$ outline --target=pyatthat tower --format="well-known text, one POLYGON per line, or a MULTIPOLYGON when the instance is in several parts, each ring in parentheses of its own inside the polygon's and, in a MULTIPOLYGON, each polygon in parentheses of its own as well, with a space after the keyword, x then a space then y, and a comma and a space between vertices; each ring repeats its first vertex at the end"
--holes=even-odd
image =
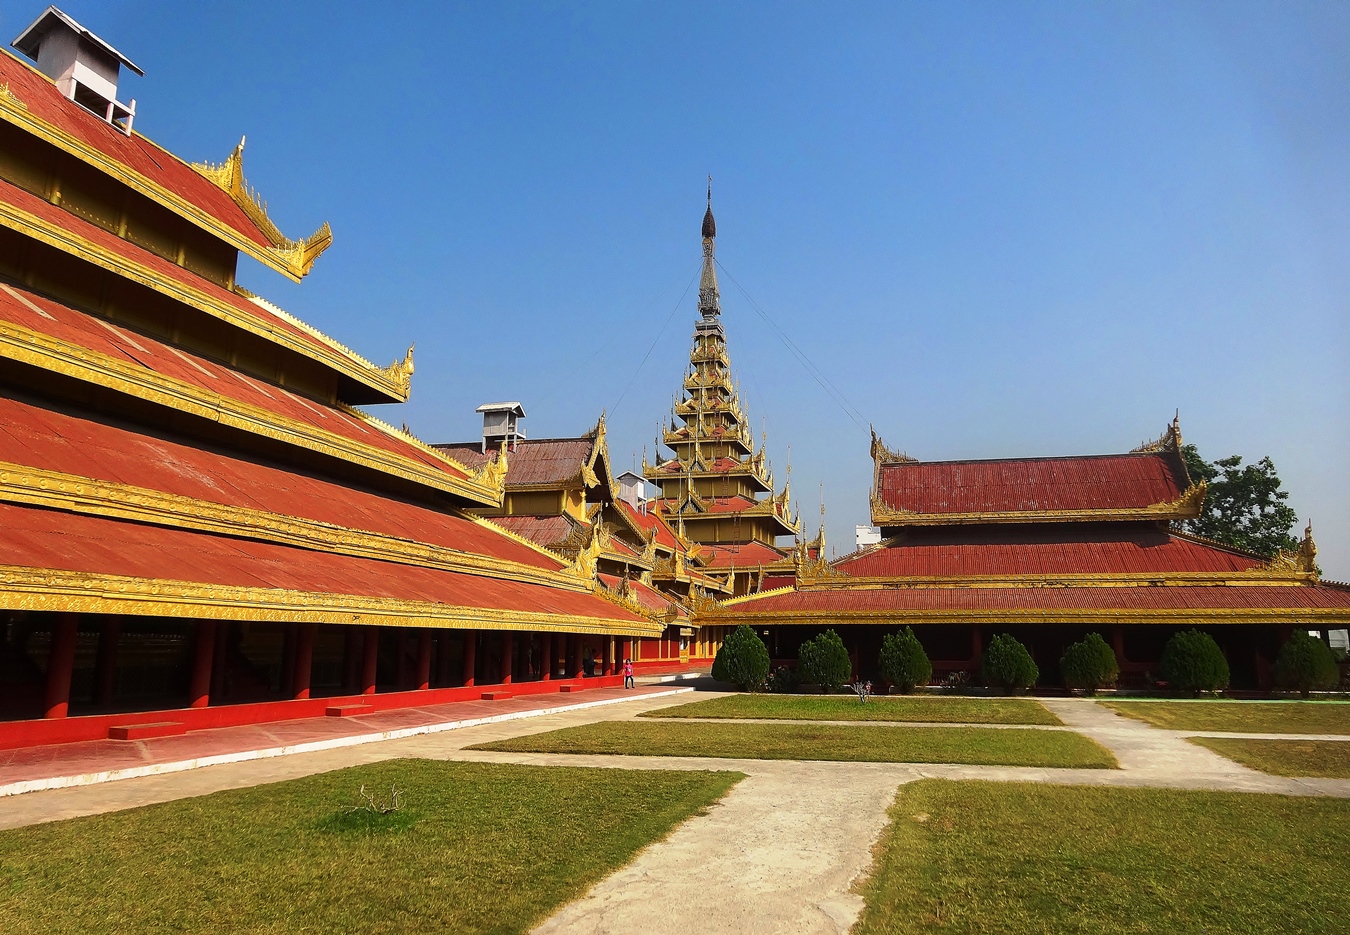
POLYGON ((776 495, 763 444, 757 451, 730 372, 730 362, 721 315, 715 257, 716 229, 709 186, 707 209, 702 222, 703 263, 693 344, 680 398, 657 446, 657 464, 643 463, 645 477, 662 489, 656 508, 691 541, 708 551, 708 569, 731 575, 735 595, 760 589, 766 576, 792 575, 793 553, 776 545, 780 536, 800 534, 800 521, 791 516, 788 487, 776 495), (662 444, 675 452, 673 458, 662 459, 662 444))

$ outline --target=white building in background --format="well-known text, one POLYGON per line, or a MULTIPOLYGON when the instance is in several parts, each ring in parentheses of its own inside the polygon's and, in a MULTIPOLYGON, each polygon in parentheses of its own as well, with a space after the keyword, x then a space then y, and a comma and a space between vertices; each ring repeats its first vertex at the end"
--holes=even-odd
POLYGON ((855 525, 855 547, 859 550, 866 547, 880 543, 881 539, 881 533, 879 528, 867 525, 855 525))

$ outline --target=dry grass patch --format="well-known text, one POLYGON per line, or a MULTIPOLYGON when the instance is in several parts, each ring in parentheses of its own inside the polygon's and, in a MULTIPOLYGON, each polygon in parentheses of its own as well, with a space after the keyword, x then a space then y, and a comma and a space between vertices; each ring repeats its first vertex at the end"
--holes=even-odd
POLYGON ((1350 778, 1350 741, 1313 741, 1195 737, 1188 740, 1248 767, 1275 775, 1295 777, 1350 778))
POLYGON ((1063 722, 1042 705, 1030 699, 904 696, 877 696, 864 705, 854 696, 747 694, 727 696, 644 712, 641 716, 655 718, 709 718, 726 719, 747 718, 801 720, 848 720, 852 721, 1016 724, 1058 726, 1063 722))
POLYGON ((1164 729, 1264 733, 1323 734, 1350 734, 1350 702, 1313 701, 1309 702, 1179 701, 1102 701, 1098 703, 1123 715, 1164 729))

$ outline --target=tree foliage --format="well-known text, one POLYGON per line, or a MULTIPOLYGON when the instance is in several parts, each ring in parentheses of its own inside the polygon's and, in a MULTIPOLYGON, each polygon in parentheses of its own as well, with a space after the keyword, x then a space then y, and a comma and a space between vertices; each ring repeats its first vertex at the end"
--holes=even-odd
POLYGON ((716 680, 735 684, 742 691, 757 691, 764 685, 770 666, 768 651, 763 642, 751 627, 742 624, 726 636, 715 657, 712 669, 712 677, 716 680))
POLYGON ((1281 550, 1296 550, 1300 543, 1290 534, 1297 521, 1297 513, 1286 503, 1289 493, 1284 489, 1271 459, 1267 456, 1255 463, 1243 466, 1241 456, 1235 455, 1209 463, 1202 458, 1194 445, 1183 445, 1181 453, 1193 482, 1206 481, 1207 489, 1201 514, 1197 518, 1179 523, 1184 531, 1269 558, 1281 550))
POLYGON ((1299 691, 1303 698, 1308 698, 1311 691, 1332 689, 1339 680, 1339 669, 1331 650, 1321 639, 1305 630, 1296 630, 1281 648, 1276 659, 1274 674, 1276 683, 1281 687, 1299 691))
POLYGON ((1174 633, 1164 648, 1160 664, 1160 675, 1173 690, 1194 694, 1204 691, 1218 691, 1227 687, 1230 679, 1229 666, 1221 650, 1211 636, 1196 629, 1174 633))
POLYGON ((1026 647, 1010 634, 999 634, 993 638, 983 654, 980 674, 987 685, 1001 687, 1006 691, 1025 689, 1035 684, 1039 676, 1039 670, 1026 647))
POLYGON ((879 658, 879 668, 883 678, 901 692, 907 694, 913 691, 916 686, 927 685, 932 676, 932 666, 921 644, 909 626, 899 632, 887 635, 883 640, 879 658))
POLYGON ((1099 633, 1089 633, 1083 640, 1070 645, 1060 660, 1061 675, 1067 688, 1082 690, 1093 695, 1098 689, 1115 683, 1119 674, 1119 666, 1114 652, 1099 633))
POLYGON ((842 640, 833 629, 829 629, 802 644, 799 650, 799 668, 803 682, 817 684, 826 694, 838 689, 847 682, 852 672, 852 662, 842 640))

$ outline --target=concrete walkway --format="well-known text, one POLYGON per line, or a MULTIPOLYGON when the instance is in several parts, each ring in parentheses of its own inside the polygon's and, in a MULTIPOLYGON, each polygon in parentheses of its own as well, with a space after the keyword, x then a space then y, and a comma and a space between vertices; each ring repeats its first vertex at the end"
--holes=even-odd
MULTIPOLYGON (((535 929, 539 933, 688 935, 692 933, 796 933, 830 935, 847 932, 863 905, 852 889, 870 868, 872 848, 885 826, 887 809, 901 784, 925 778, 1223 790, 1350 797, 1350 780, 1285 778, 1248 769, 1183 739, 1205 733, 1162 730, 1119 715, 1086 699, 1042 699, 1070 728, 1099 741, 1117 756, 1121 770, 1099 770, 877 763, 804 762, 710 758, 531 754, 466 750, 470 745, 604 720, 629 719, 643 711, 690 701, 689 695, 629 694, 622 704, 540 713, 526 720, 506 720, 341 749, 331 749, 78 788, 59 789, 0 799, 0 828, 113 810, 290 778, 393 757, 421 757, 470 761, 631 769, 734 770, 747 775, 720 803, 690 820, 535 929)), ((1307 735, 1273 735, 1307 741, 1307 735)))

